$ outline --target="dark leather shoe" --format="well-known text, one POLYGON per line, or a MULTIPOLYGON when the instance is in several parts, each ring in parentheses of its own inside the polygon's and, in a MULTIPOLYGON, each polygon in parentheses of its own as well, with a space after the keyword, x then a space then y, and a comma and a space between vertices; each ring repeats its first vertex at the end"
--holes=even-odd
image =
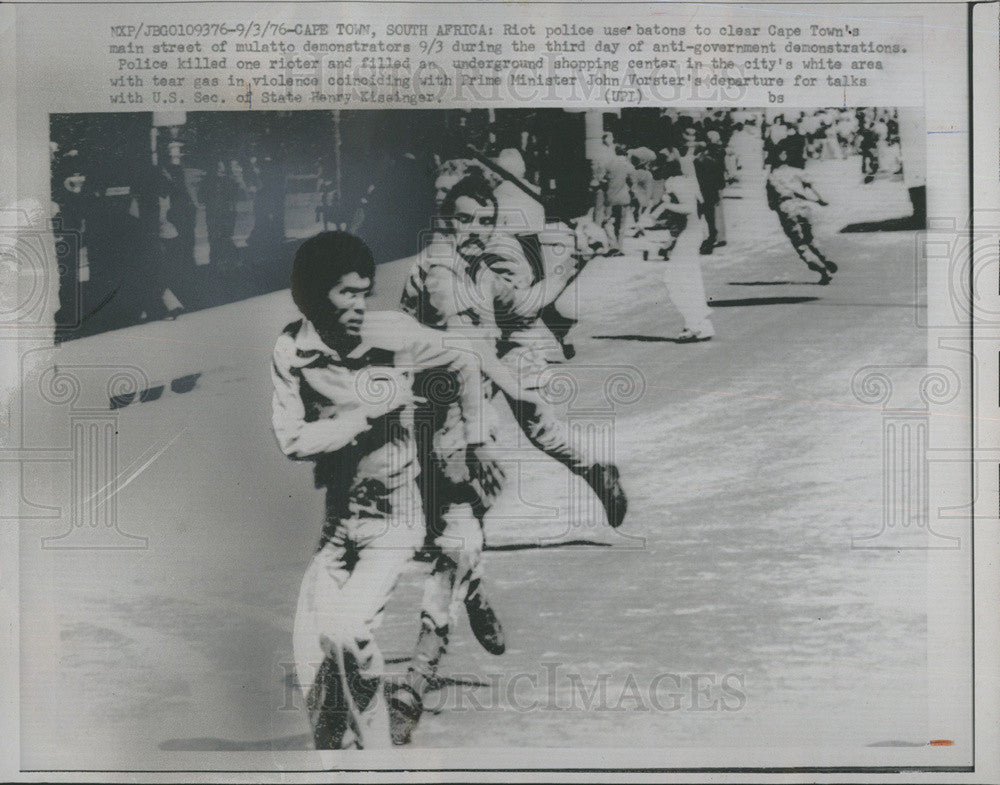
POLYGON ((627 497, 621 484, 619 470, 612 464, 595 464, 584 477, 600 500, 605 510, 609 525, 613 528, 617 528, 623 523, 627 509, 627 497))

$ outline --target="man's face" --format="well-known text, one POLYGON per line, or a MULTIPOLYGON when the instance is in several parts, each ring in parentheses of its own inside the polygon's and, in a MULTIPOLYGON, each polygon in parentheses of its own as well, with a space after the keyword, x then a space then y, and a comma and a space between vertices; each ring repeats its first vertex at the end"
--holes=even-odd
POLYGON ((496 220, 495 208, 493 204, 481 205, 471 197, 461 196, 456 200, 451 225, 455 235, 456 249, 463 259, 470 261, 482 254, 493 233, 496 220))
POLYGON ((683 138, 684 138, 684 144, 689 148, 695 145, 696 139, 696 132, 691 128, 685 130, 683 138))
POLYGON ((452 187, 457 184, 461 178, 458 174, 450 173, 440 175, 435 182, 435 195, 436 205, 440 208, 452 187))
POLYGON ((330 331, 337 337, 357 337, 363 324, 368 297, 371 291, 372 279, 362 277, 357 272, 350 272, 341 278, 328 294, 328 299, 332 306, 330 331))

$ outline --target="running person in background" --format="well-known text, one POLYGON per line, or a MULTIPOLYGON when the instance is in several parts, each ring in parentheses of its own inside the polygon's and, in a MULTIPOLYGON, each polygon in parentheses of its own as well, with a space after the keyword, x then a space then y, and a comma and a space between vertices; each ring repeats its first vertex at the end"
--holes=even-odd
MULTIPOLYGON (((343 232, 324 232, 304 242, 294 257, 291 295, 304 318, 288 325, 278 339, 273 356, 273 428, 281 449, 289 458, 315 461, 315 485, 326 488, 325 519, 318 551, 311 560, 301 585, 294 625, 293 643, 298 680, 304 692, 316 749, 378 748, 390 745, 389 720, 382 691, 383 658, 373 636, 397 579, 423 538, 424 526, 415 480, 418 469, 413 438, 413 368, 434 368, 455 374, 459 380, 458 425, 473 452, 482 429, 481 375, 473 353, 444 347, 440 335, 395 312, 366 313, 365 302, 373 287, 375 268, 371 253, 362 240, 343 232)), ((466 481, 475 461, 461 461, 443 468, 455 481, 466 481)))
POLYGON ((864 176, 863 181, 865 185, 873 182, 879 170, 878 148, 879 136, 874 119, 869 120, 866 114, 862 118, 863 124, 860 131, 859 149, 861 156, 861 169, 864 176))
POLYGON ((823 256, 813 243, 810 202, 823 206, 828 205, 803 175, 804 161, 792 152, 787 145, 779 145, 774 152, 775 158, 774 165, 767 179, 766 188, 768 206, 777 213, 782 229, 803 262, 812 270, 820 273, 819 285, 828 285, 832 279, 831 274, 837 271, 837 265, 823 256))
MULTIPOLYGON (((519 291, 499 277, 481 260, 494 234, 498 208, 492 189, 480 172, 474 172, 453 186, 441 208, 452 232, 450 247, 433 243, 416 261, 402 294, 402 308, 428 326, 469 339, 477 348, 484 373, 503 393, 519 425, 532 444, 586 480, 601 501, 611 527, 618 527, 625 517, 627 502, 615 465, 595 462, 568 441, 564 427, 528 386, 517 381, 513 392, 507 388, 512 375, 497 357, 498 313, 526 316, 554 300, 561 289, 544 280, 519 291)), ((435 483, 433 502, 428 513, 428 529, 437 546, 435 565, 426 583, 417 645, 407 676, 407 688, 394 694, 398 713, 411 718, 409 725, 394 730, 394 742, 406 743, 420 716, 423 694, 432 686, 441 657, 445 652, 456 606, 464 602, 475 636, 490 653, 503 652, 502 632, 483 596, 481 554, 483 543, 482 520, 500 489, 480 483, 435 483)), ((432 414, 434 431, 431 470, 462 447, 461 436, 452 426, 451 406, 438 404, 432 414)), ((510 249, 521 248, 513 237, 499 235, 499 244, 510 249)), ((489 428, 484 438, 489 442, 495 441, 495 431, 489 428)), ((481 472, 501 480, 500 472, 481 472)))
POLYGON ((637 237, 642 235, 660 239, 661 245, 657 255, 663 259, 669 258, 669 253, 680 234, 686 226, 687 217, 676 209, 678 202, 675 188, 667 189, 667 180, 680 172, 679 162, 668 155, 659 154, 656 161, 648 171, 636 171, 631 183, 635 205, 635 213, 633 227, 637 237))

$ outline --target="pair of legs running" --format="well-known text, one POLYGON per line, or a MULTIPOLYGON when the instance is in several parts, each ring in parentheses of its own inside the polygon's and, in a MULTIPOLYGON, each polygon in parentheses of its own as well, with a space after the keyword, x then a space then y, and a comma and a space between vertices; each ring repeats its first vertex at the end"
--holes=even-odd
MULTIPOLYGON (((456 407, 440 407, 420 421, 436 423, 432 435, 418 429, 418 447, 424 480, 421 486, 434 561, 432 570, 425 582, 418 637, 405 682, 391 694, 393 743, 406 745, 421 715, 423 695, 436 684, 438 666, 447 648, 449 637, 462 606, 466 609, 473 632, 484 649, 495 655, 502 654, 506 646, 503 630, 484 591, 482 561, 483 519, 495 497, 469 482, 455 482, 457 463, 465 460, 464 444, 458 441, 459 426, 456 407)), ((514 418, 534 447, 542 451, 588 482, 600 501, 612 527, 621 525, 628 506, 615 465, 593 461, 580 446, 572 444, 564 427, 550 408, 508 399, 514 418)), ((540 354, 515 350, 504 357, 504 361, 521 380, 534 379, 546 365, 540 354)))
POLYGON ((818 283, 822 285, 829 284, 838 268, 836 264, 824 256, 814 245, 812 228, 809 219, 802 211, 785 209, 780 204, 777 210, 780 223, 785 234, 789 239, 799 257, 807 266, 811 270, 820 273, 821 277, 818 283))
MULTIPOLYGON (((344 502, 339 492, 327 491, 326 529, 319 549, 311 560, 301 585, 294 622, 293 646, 297 678, 304 695, 316 749, 326 756, 330 750, 384 748, 390 745, 388 705, 381 685, 385 661, 374 637, 387 602, 401 574, 422 541, 424 529, 419 494, 413 480, 391 491, 379 487, 364 506, 344 502)), ((332 759, 324 758, 324 766, 333 767, 332 759)))

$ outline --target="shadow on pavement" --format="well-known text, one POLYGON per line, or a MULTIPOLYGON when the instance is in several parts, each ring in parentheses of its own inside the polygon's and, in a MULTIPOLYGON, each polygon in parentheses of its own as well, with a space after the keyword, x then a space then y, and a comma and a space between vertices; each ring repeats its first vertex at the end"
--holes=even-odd
POLYGON ((297 735, 254 741, 236 741, 213 737, 198 737, 183 739, 171 739, 163 742, 158 746, 162 751, 191 751, 196 752, 235 751, 282 750, 308 750, 313 749, 313 742, 310 734, 297 734, 297 735))
POLYGON ((555 542, 517 543, 508 543, 484 546, 484 550, 491 551, 512 551, 529 550, 549 548, 562 548, 579 546, 600 547, 612 547, 612 543, 582 539, 574 540, 562 540, 555 542))
POLYGON ((818 297, 808 296, 791 296, 783 297, 780 296, 776 297, 747 298, 726 300, 710 300, 708 304, 713 308, 737 307, 771 305, 794 304, 798 304, 815 301, 819 299, 818 297))
POLYGON ((603 340, 620 340, 627 341, 650 342, 685 343, 685 342, 673 337, 624 334, 626 335, 595 335, 591 338, 603 340))
POLYGON ((821 285, 816 281, 798 281, 780 280, 778 281, 732 281, 727 284, 731 286, 784 286, 788 285, 815 286, 821 285))
POLYGON ((859 222, 847 225, 842 228, 839 233, 857 233, 899 231, 918 231, 926 229, 926 222, 916 216, 910 216, 894 218, 877 221, 859 222))

